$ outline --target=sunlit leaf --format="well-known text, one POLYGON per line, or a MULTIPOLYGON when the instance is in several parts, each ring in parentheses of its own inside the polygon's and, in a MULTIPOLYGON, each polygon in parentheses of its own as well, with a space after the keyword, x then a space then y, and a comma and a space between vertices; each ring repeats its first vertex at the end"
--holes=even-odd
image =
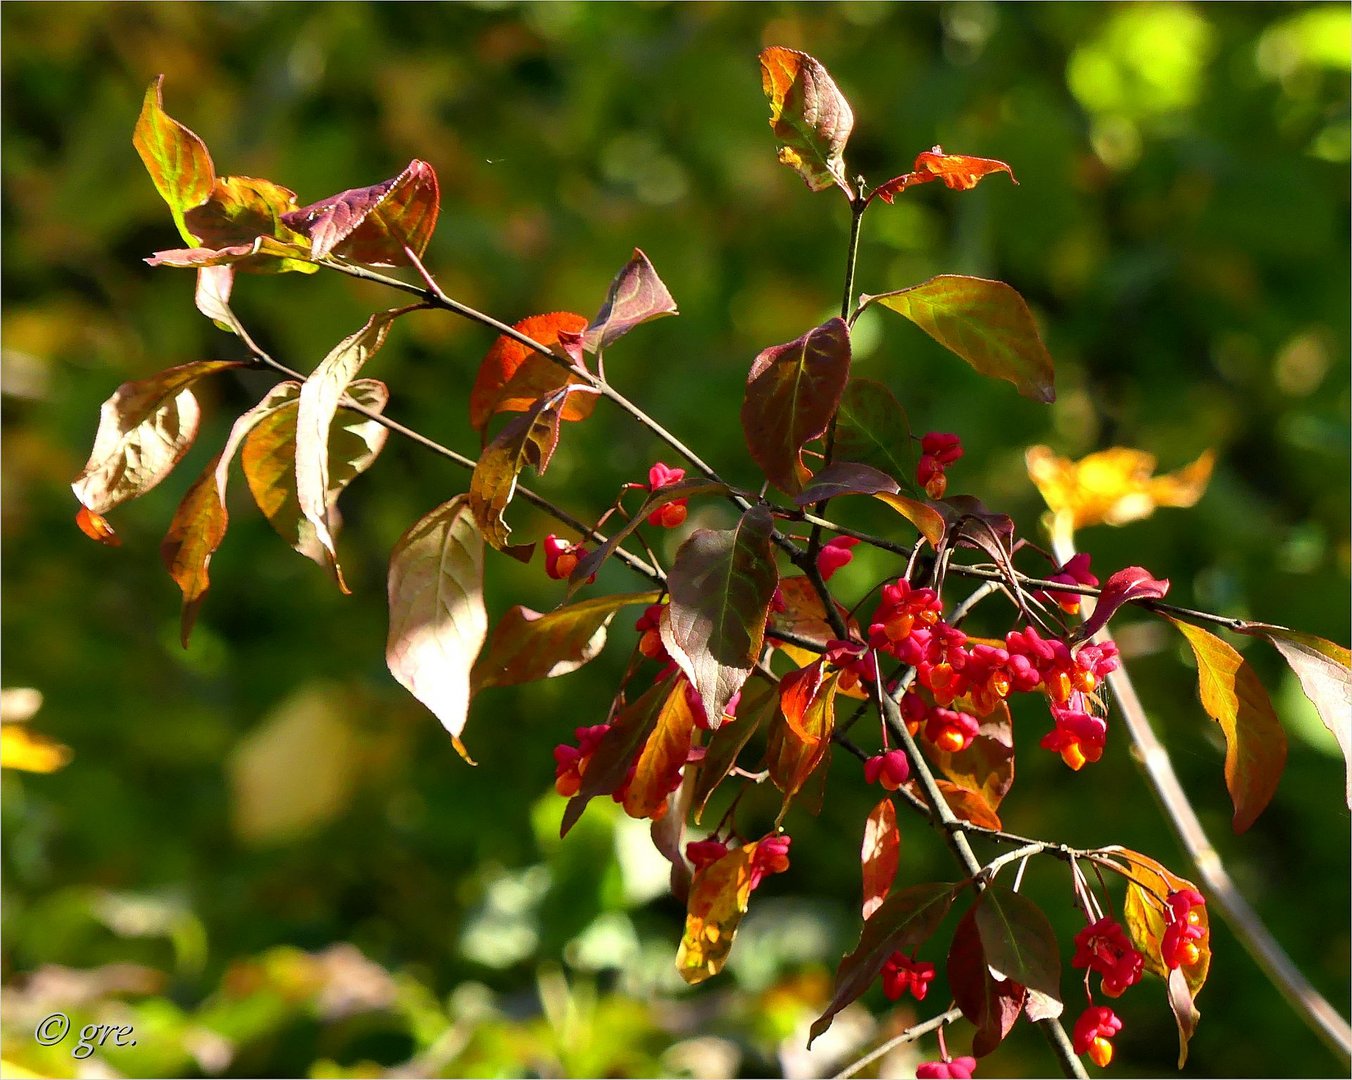
POLYGON ((961 275, 940 275, 914 287, 878 295, 860 297, 860 309, 876 302, 904 316, 983 375, 1010 381, 1023 396, 1048 404, 1055 399, 1053 364, 1022 295, 1003 282, 961 275))
MULTIPOLYGON (((217 179, 206 201, 185 213, 187 227, 203 248, 224 253, 249 248, 250 257, 233 261, 238 268, 256 272, 279 272, 290 270, 312 273, 318 269, 310 260, 310 247, 306 238, 288 226, 283 219, 295 208, 295 193, 269 180, 246 177, 225 177, 217 179)), ((158 253, 152 265, 168 265, 163 253, 158 253)))
POLYGON ((197 135, 168 116, 162 107, 162 87, 164 76, 160 75, 149 85, 133 136, 133 143, 156 188, 169 206, 175 223, 186 242, 193 245, 198 241, 188 230, 184 217, 185 212, 208 198, 215 180, 214 166, 206 146, 197 135))
POLYGON ((701 868, 694 874, 687 906, 687 918, 676 961, 677 970, 687 984, 696 985, 717 974, 725 964, 741 919, 747 910, 752 881, 751 870, 757 843, 753 842, 733 849, 717 860, 701 868))
POLYGON ((239 361, 200 361, 171 368, 144 379, 124 383, 101 407, 100 421, 89 460, 71 487, 83 506, 99 516, 123 502, 146 493, 166 477, 187 452, 196 436, 201 411, 189 387, 200 378, 223 370, 247 366, 239 361))
POLYGON ((1046 916, 1034 902, 1002 885, 992 883, 981 894, 973 912, 987 963, 996 978, 1007 978, 1041 995, 1052 1010, 1046 1015, 1057 1016, 1062 1010, 1060 996, 1061 961, 1055 933, 1046 916))
POLYGON ((1003 172, 1009 175, 1011 181, 1017 184, 1011 169, 1006 163, 997 160, 971 156, 944 153, 941 147, 935 146, 932 150, 923 152, 917 156, 913 166, 914 172, 934 174, 949 187, 956 190, 970 190, 985 176, 998 172, 1003 172))
POLYGON ((864 925, 859 942, 854 951, 843 958, 837 971, 833 996, 825 1011, 811 1026, 809 1044, 829 1028, 834 1016, 859 997, 874 983, 888 958, 896 951, 912 951, 927 940, 940 925, 951 907, 956 893, 964 886, 945 883, 927 883, 908 887, 891 894, 864 925))
POLYGON ((734 721, 724 723, 709 738, 703 758, 699 765, 692 800, 695 810, 695 822, 699 822, 712 794, 730 772, 736 763, 738 756, 756 732, 779 713, 779 693, 776 685, 764 680, 748 680, 744 687, 734 721))
POLYGON ((122 541, 108 521, 102 515, 95 513, 85 506, 81 506, 76 515, 76 524, 84 534, 90 538, 108 546, 115 547, 121 546, 122 541))
POLYGON ((1087 640, 1105 626, 1111 617, 1123 604, 1144 599, 1158 599, 1166 596, 1170 584, 1167 579, 1156 580, 1143 567, 1133 566, 1116 572, 1104 584, 1101 594, 1095 599, 1093 612, 1073 633, 1072 640, 1087 640))
POLYGON ((899 836, 895 805, 890 797, 879 801, 867 818, 861 852, 861 864, 863 891, 862 916, 866 921, 882 906, 895 878, 899 862, 899 836))
POLYGON ((655 725, 636 761, 634 774, 626 790, 622 805, 626 813, 635 818, 651 817, 665 806, 666 800, 687 760, 691 748, 695 719, 685 692, 685 684, 678 680, 659 711, 655 725))
POLYGON ((296 419, 296 442, 295 461, 297 500, 302 514, 313 528, 316 539, 335 571, 338 565, 335 543, 329 524, 329 448, 330 428, 343 395, 364 364, 383 344, 397 310, 374 313, 362 328, 339 343, 311 373, 301 388, 296 419))
MULTIPOLYGON (((980 791, 975 791, 944 778, 937 778, 936 785, 951 810, 958 819, 989 829, 1002 830, 1002 823, 998 815, 980 791)), ((918 798, 923 798, 918 782, 913 779, 907 783, 906 788, 918 798)))
MULTIPOLYGON (((1143 954, 1146 970, 1165 978, 1169 970, 1162 960, 1161 949, 1166 923, 1164 908, 1169 893, 1186 889, 1196 889, 1193 883, 1172 873, 1155 860, 1132 850, 1116 846, 1101 849, 1104 853, 1125 861, 1129 867, 1122 919, 1134 946, 1143 954)), ((1194 998, 1205 983, 1209 971, 1211 956, 1208 908, 1204 905, 1192 909, 1204 936, 1195 942, 1199 952, 1198 962, 1188 966, 1185 975, 1189 991, 1194 998)))
POLYGON ((913 524, 931 546, 937 548, 942 540, 945 529, 944 516, 929 503, 910 498, 900 494, 883 491, 875 494, 875 498, 891 507, 913 524))
POLYGON ((953 998, 967 1020, 976 1027, 972 1045, 972 1055, 978 1057, 987 1055, 1000 1044, 1016 1022, 1027 995, 1027 989, 1013 980, 993 977, 976 921, 974 908, 965 913, 957 926, 947 957, 946 973, 953 998))
MULTIPOLYGON (((955 786, 977 793, 988 810, 996 811, 1013 783, 1015 768, 1012 722, 1008 705, 1001 700, 982 720, 977 734, 965 749, 952 753, 928 746, 927 752, 936 768, 955 786)), ((959 703, 955 707, 973 711, 959 703)))
POLYGON ((1348 649, 1314 635, 1264 623, 1248 623, 1238 629, 1245 633, 1264 638, 1279 651, 1297 677, 1306 696, 1315 706, 1323 723, 1335 737, 1344 757, 1346 766, 1346 801, 1352 809, 1352 655, 1348 649))
POLYGON ((837 673, 824 675, 823 663, 819 661, 807 667, 791 672, 780 682, 780 715, 771 723, 765 760, 772 781, 784 796, 779 816, 782 820, 791 802, 800 792, 811 776, 826 762, 835 720, 835 699, 839 678, 837 673))
POLYGON ((1181 969, 1175 969, 1169 972, 1167 979, 1167 995, 1171 1011, 1175 1018, 1179 1034, 1179 1055, 1177 1068, 1181 1070, 1186 1063, 1189 1043, 1195 1032, 1200 1019, 1200 1013, 1196 1007, 1186 978, 1181 969))
POLYGON ((410 265, 405 246, 421 257, 434 231, 439 212, 439 193, 436 173, 430 164, 415 158, 399 175, 372 186, 347 190, 286 214, 286 225, 309 238, 315 260, 335 255, 368 265, 410 265))
POLYGON ((307 253, 301 245, 282 241, 267 235, 260 235, 249 241, 218 248, 199 247, 158 251, 144 261, 149 265, 199 269, 204 267, 227 266, 257 272, 272 272, 299 271, 305 273, 316 273, 319 267, 303 258, 307 253))
POLYGON ((465 495, 459 495, 426 514, 399 539, 391 554, 388 584, 390 620, 386 651, 387 666, 397 680, 435 714, 451 736, 458 753, 469 758, 459 737, 465 725, 470 695, 470 673, 487 633, 487 616, 483 598, 483 540, 465 495))
POLYGON ((891 477, 901 485, 909 485, 914 477, 914 459, 911 434, 906 413, 891 391, 881 383, 868 379, 852 378, 847 383, 841 397, 836 427, 835 460, 869 465, 891 477))
POLYGON ((0 725, 0 768, 5 768, 37 773, 51 773, 63 768, 71 760, 73 753, 69 747, 46 735, 32 730, 23 724, 7 723, 0 725))
POLYGON ((1068 530, 1098 524, 1120 525, 1149 517, 1158 506, 1188 507, 1194 505, 1205 490, 1213 469, 1214 454, 1207 450, 1196 461, 1174 473, 1153 476, 1156 460, 1152 454, 1117 446, 1074 461, 1056 456, 1047 446, 1033 446, 1026 453, 1027 471, 1056 519, 1065 521, 1068 530))
POLYGON ((234 269, 229 266, 208 266, 198 270, 195 298, 196 307, 221 329, 240 336, 243 328, 229 303, 234 281, 234 269))
POLYGON ((512 685, 560 676, 576 670, 598 655, 606 642, 606 629, 617 612, 625 606, 655 603, 661 594, 653 592, 603 596, 570 605, 542 614, 520 605, 512 607, 498 622, 471 675, 474 694, 487 687, 512 685))
MULTIPOLYGON (((288 393, 277 407, 258 419, 245 437, 240 457, 244 475, 253 498, 275 531, 298 552, 329 572, 344 593, 348 591, 340 566, 329 558, 308 518, 302 513, 298 499, 296 475, 296 436, 300 385, 290 381, 277 388, 288 393)), ((337 500, 349 484, 373 465, 388 439, 388 431, 379 422, 340 406, 330 427, 328 441, 328 489, 326 497, 330 535, 336 535, 338 527, 337 500)), ((379 414, 388 401, 388 388, 379 380, 357 379, 347 386, 346 397, 379 414)))
MULTIPOLYGON (((822 646, 837 637, 828 619, 819 594, 809 578, 801 574, 780 579, 779 589, 785 605, 784 610, 770 613, 770 629, 810 640, 822 646)), ((837 612, 848 625, 854 624, 847 609, 837 602, 837 612)), ((780 644, 777 646, 792 651, 791 647, 780 644)))
POLYGON ((1237 834, 1248 829, 1271 800, 1285 765, 1287 753, 1286 737, 1263 686, 1249 664, 1226 642, 1197 626, 1163 616, 1180 630, 1190 645, 1197 662, 1199 692, 1204 709, 1219 724, 1226 740, 1225 779, 1234 807, 1233 829, 1237 834))
POLYGON ((685 694, 679 678, 674 676, 663 679, 651 687, 635 701, 621 709, 600 743, 582 775, 579 789, 566 806, 562 816, 560 835, 565 836, 581 816, 590 800, 600 795, 613 793, 623 784, 629 769, 654 728, 662 709, 672 694, 685 694))
MULTIPOLYGON (((475 429, 482 430, 496 413, 503 411, 522 412, 532 407, 539 398, 570 382, 579 383, 577 375, 570 375, 561 364, 537 354, 513 338, 499 335, 483 359, 469 397, 470 422, 475 429)), ((515 323, 513 328, 548 349, 560 345, 560 332, 582 334, 588 322, 583 316, 567 311, 532 316, 515 323)), ((561 419, 572 421, 586 418, 594 405, 594 397, 580 396, 571 403, 561 419)))
POLYGON ((602 351, 614 341, 642 323, 664 316, 678 314, 676 304, 645 254, 635 247, 633 257, 612 281, 604 304, 583 334, 583 348, 593 353, 602 351))
POLYGON ((844 320, 835 317, 792 342, 768 348, 759 354, 750 369, 741 414, 743 429, 751 455, 774 485, 792 496, 800 491, 812 474, 802 462, 802 450, 806 443, 823 435, 835 413, 849 374, 851 356, 849 330, 844 320))
POLYGON ((779 142, 778 159, 798 172, 813 192, 836 185, 853 198, 842 153, 853 126, 853 116, 850 106, 822 65, 807 53, 772 45, 760 53, 763 89, 771 105, 770 123, 779 142))
POLYGON ((222 485, 218 481, 218 468, 223 462, 219 454, 193 483, 176 510, 160 549, 162 563, 182 592, 180 642, 187 649, 190 634, 199 608, 209 587, 208 564, 225 535, 228 522, 222 485))
POLYGON ((662 621, 663 643, 701 696, 711 727, 716 727, 730 698, 739 691, 760 656, 769 607, 778 579, 771 541, 774 520, 764 507, 747 509, 733 530, 698 529, 681 545, 668 576, 669 618, 662 621))

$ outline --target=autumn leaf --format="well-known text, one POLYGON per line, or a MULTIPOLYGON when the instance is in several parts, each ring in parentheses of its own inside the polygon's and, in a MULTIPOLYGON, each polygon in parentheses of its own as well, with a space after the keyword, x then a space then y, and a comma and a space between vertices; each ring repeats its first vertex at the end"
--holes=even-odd
POLYGON ((941 179, 947 187, 957 190, 971 190, 985 176, 1001 171, 1008 174, 1012 183, 1018 184, 1008 164, 997 160, 963 155, 945 154, 940 146, 935 146, 932 150, 920 153, 913 164, 913 171, 884 182, 871 194, 870 199, 877 197, 889 204, 893 203, 896 196, 909 187, 941 179))
MULTIPOLYGON (((1162 945, 1166 922, 1164 907, 1169 893, 1186 889, 1197 890, 1193 883, 1174 874, 1153 858, 1119 846, 1110 846, 1100 850, 1105 854, 1124 861, 1128 866, 1126 894, 1123 905, 1123 921, 1134 946, 1144 955, 1145 969, 1165 979, 1169 970, 1162 958, 1162 945)), ((1188 965, 1185 973, 1189 992, 1195 997, 1205 983, 1209 970, 1211 955, 1208 908, 1203 905, 1192 908, 1204 936, 1194 942, 1200 952, 1198 962, 1188 965)))
POLYGON ((1071 634, 1071 641, 1082 641, 1090 638, 1106 625, 1113 614, 1124 604, 1145 599, 1159 599, 1167 595, 1170 582, 1166 579, 1156 580, 1143 567, 1133 566, 1116 572, 1106 582, 1100 595, 1093 602, 1093 613, 1071 634))
POLYGON ((647 257, 640 249, 635 247, 633 257, 612 281, 604 304, 583 333, 582 342, 587 352, 600 353, 614 341, 642 323, 664 316, 678 314, 676 304, 647 257))
POLYGON ((863 888, 862 916, 866 921, 882 906, 893 883, 899 863, 899 836, 895 805, 890 798, 883 798, 873 809, 867 818, 861 853, 863 888))
POLYGON ((760 656, 770 603, 779 579, 770 542, 774 521, 766 508, 754 507, 745 512, 733 530, 698 529, 680 546, 666 582, 672 599, 661 629, 664 645, 700 695, 710 726, 716 729, 727 704, 740 689, 760 656))
POLYGON ((459 495, 426 514, 399 539, 391 554, 388 584, 390 620, 385 661, 395 679, 434 713, 451 736, 458 753, 469 759, 460 737, 466 721, 470 695, 470 673, 487 633, 487 616, 483 598, 483 540, 465 495, 459 495))
POLYGON ((1008 381, 1024 396, 1046 404, 1055 400, 1053 363, 1025 301, 1019 293, 1003 282, 961 275, 940 275, 914 287, 860 298, 860 310, 875 302, 904 316, 983 375, 1008 381))
POLYGON ((785 675, 780 684, 780 714, 772 724, 768 740, 766 760, 771 780, 784 796, 779 816, 782 821, 790 803, 827 758, 835 717, 834 702, 839 680, 838 673, 826 674, 822 660, 785 675))
POLYGON ((1248 829, 1271 800, 1286 763, 1287 741, 1267 694, 1253 669, 1233 647, 1202 628, 1162 615, 1185 636, 1197 662, 1199 694, 1205 711, 1219 724, 1226 741, 1225 778, 1234 806, 1233 829, 1238 834, 1248 829))
POLYGON ((1188 980, 1180 968, 1169 971, 1167 978, 1167 993, 1169 1004, 1178 1028, 1180 1049, 1177 1068, 1181 1070, 1187 1062, 1189 1042, 1195 1033, 1201 1015, 1195 1006, 1194 997, 1188 985, 1188 980))
POLYGON ((853 378, 846 383, 838 410, 834 461, 867 464, 889 476, 900 485, 910 485, 914 477, 914 464, 911 433, 906 413, 890 389, 881 383, 869 379, 853 378))
POLYGON ((992 883, 981 894, 973 910, 973 915, 987 963, 993 976, 998 979, 1010 979, 1038 995, 1044 1017, 1059 1016, 1063 1009, 1060 994, 1061 961, 1055 933, 1046 916, 1034 902, 1002 885, 992 883))
MULTIPOLYGON (((318 269, 312 262, 309 242, 304 236, 290 228, 284 220, 296 205, 295 193, 269 180, 246 177, 224 177, 216 180, 206 201, 185 213, 187 227, 205 249, 216 252, 218 257, 233 256, 227 260, 238 268, 254 272, 282 272, 291 270, 314 274, 318 269), (234 258, 241 252, 247 253, 244 257, 234 258)), ((153 265, 169 265, 172 261, 167 252, 161 252, 149 261, 153 265)))
POLYGON ((165 370, 145 379, 126 382, 102 405, 99 426, 88 462, 71 486, 84 508, 100 516, 123 502, 144 494, 165 478, 191 447, 200 422, 200 409, 190 388, 199 378, 227 369, 247 366, 240 361, 198 361, 165 370))
POLYGON ((864 924, 859 942, 854 951, 844 957, 838 967, 833 995, 825 1011, 811 1026, 809 1045, 830 1027, 834 1016, 859 997, 874 983, 888 958, 896 951, 912 951, 925 942, 939 927, 952 905, 955 895, 962 886, 946 883, 927 883, 908 887, 891 894, 864 924))
POLYGON ((953 998, 967 1020, 976 1027, 972 1045, 973 1056, 980 1057, 989 1054, 1003 1041, 1017 1020, 1027 997, 1027 989, 1011 979, 995 977, 991 972, 982 937, 977 925, 975 908, 967 910, 956 928, 947 958, 946 972, 953 998))
POLYGON ((835 184, 853 200, 842 152, 853 127, 852 110, 824 67, 807 53, 772 45, 760 53, 763 90, 771 105, 770 124, 780 144, 778 155, 780 161, 796 170, 811 190, 820 191, 835 184))
POLYGON ((193 132, 167 115, 162 106, 163 75, 158 75, 148 88, 133 136, 133 143, 157 190, 169 206, 175 223, 184 239, 190 245, 198 242, 186 225, 185 212, 205 201, 209 196, 215 181, 214 167, 205 143, 193 132))
POLYGON ((689 756, 695 724, 694 714, 685 693, 685 682, 677 680, 658 714, 656 723, 636 761, 634 774, 625 792, 622 806, 627 814, 636 818, 648 818, 665 809, 667 797, 676 785, 677 779, 689 756))
POLYGON ((695 809, 694 820, 699 822, 712 794, 735 766, 738 756, 758 730, 779 712, 779 695, 777 685, 764 680, 749 680, 743 689, 734 720, 722 724, 709 738, 703 758, 698 766, 697 777, 692 795, 692 802, 695 809))
POLYGON ((1240 632, 1264 638, 1281 654, 1295 674, 1307 698, 1314 704, 1323 723, 1334 736, 1342 752, 1346 766, 1346 802, 1352 809, 1352 654, 1346 648, 1316 636, 1265 623, 1247 623, 1237 628, 1240 632))
POLYGON ((812 475, 801 459, 804 444, 824 434, 839 403, 848 377, 851 353, 848 327, 842 319, 834 318, 793 341, 761 351, 751 367, 741 413, 742 426, 751 455, 773 484, 790 495, 797 494, 812 475))
POLYGON ((78 528, 88 537, 107 546, 114 547, 121 546, 122 541, 108 521, 101 515, 90 511, 88 507, 82 506, 77 512, 75 520, 78 528))
POLYGON ((218 482, 218 468, 223 462, 219 454, 194 482, 178 506, 161 546, 161 561, 183 593, 180 638, 181 646, 186 649, 197 612, 209 587, 208 563, 225 536, 228 516, 223 497, 223 484, 218 482))
MULTIPOLYGON (((784 603, 784 610, 772 612, 770 616, 770 629, 812 641, 822 646, 836 637, 828 618, 820 596, 809 578, 800 574, 780 579, 779 590, 784 603)), ((808 654, 784 643, 771 640, 773 644, 787 652, 795 658, 808 654)), ((848 625, 852 622, 847 609, 836 601, 837 612, 848 625)))
POLYGON ((214 322, 219 329, 243 337, 243 328, 229 303, 234 281, 234 269, 230 266, 207 266, 198 271, 194 300, 199 311, 214 322))
POLYGON ((687 984, 696 985, 717 974, 725 965, 740 921, 747 909, 752 886, 752 866, 758 841, 729 850, 725 855, 695 872, 688 899, 686 924, 676 959, 677 970, 687 984))
MULTIPOLYGON (((562 365, 535 352, 515 339, 504 335, 497 338, 482 361, 469 397, 470 422, 475 429, 482 431, 494 414, 502 411, 521 412, 531 408, 539 398, 568 383, 580 383, 578 376, 569 374, 562 365)), ((569 312, 556 312, 528 317, 514 324, 513 329, 547 349, 560 345, 560 334, 580 334, 588 327, 584 316, 569 312)), ((582 396, 571 402, 562 419, 570 421, 584 419, 594 406, 594 397, 582 396)))
MULTIPOLYGON (((926 748, 934 765, 956 787, 975 793, 991 812, 995 812, 1014 781, 1015 760, 1010 710, 1006 702, 1000 701, 982 720, 977 734, 965 749, 950 753, 935 747, 926 748)), ((961 699, 954 707, 970 712, 974 711, 961 699)))
POLYGON ((439 212, 439 191, 436 173, 430 164, 415 158, 398 176, 367 187, 351 189, 285 214, 285 225, 308 237, 315 260, 335 255, 368 265, 404 266, 411 265, 405 246, 421 257, 434 231, 439 212))
POLYGON ((362 328, 339 343, 307 377, 300 391, 296 421, 296 444, 295 461, 297 500, 302 513, 313 529, 316 540, 335 571, 338 565, 335 543, 329 524, 329 442, 331 426, 343 395, 366 361, 383 345, 392 321, 404 308, 374 313, 362 328))
POLYGON ((511 608, 499 621, 471 674, 474 694, 487 687, 513 685, 560 676, 576 670, 598 655, 606 642, 606 630, 616 613, 625 606, 656 603, 661 593, 651 592, 605 596, 558 608, 544 615, 519 605, 511 608))

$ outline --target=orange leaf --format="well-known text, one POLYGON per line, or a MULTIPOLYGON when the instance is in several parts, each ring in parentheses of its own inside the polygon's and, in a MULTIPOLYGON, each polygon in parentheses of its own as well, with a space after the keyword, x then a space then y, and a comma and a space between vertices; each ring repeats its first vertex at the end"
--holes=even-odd
POLYGON ((223 500, 225 470, 217 470, 224 458, 220 454, 210 462, 185 495, 177 508, 161 546, 162 563, 183 593, 180 641, 186 649, 192 626, 209 586, 208 566, 214 551, 218 548, 226 533, 228 516, 223 500))
POLYGON ((771 105, 770 124, 781 144, 778 151, 779 161, 797 170, 810 189, 817 192, 835 184, 852 198, 842 153, 853 126, 852 110, 824 67, 807 53, 772 45, 760 53, 763 89, 771 105))
MULTIPOLYGON (((978 794, 991 812, 996 811, 1014 781, 1014 754, 1011 717, 1008 705, 1001 700, 981 722, 977 735, 964 750, 952 754, 932 747, 929 752, 936 768, 956 786, 978 794)), ((965 701, 955 706, 971 713, 972 709, 965 701)))
POLYGON ((695 872, 689 895, 686 925, 677 955, 676 966, 686 983, 693 985, 703 982, 719 972, 725 964, 739 923, 746 911, 751 890, 751 868, 758 841, 730 850, 726 855, 695 872))
POLYGON ((1287 740, 1266 692, 1252 668, 1233 647, 1209 632, 1167 616, 1186 638, 1197 661, 1199 692, 1204 709, 1220 725, 1226 741, 1225 780, 1235 808, 1233 827, 1236 834, 1248 829, 1271 800, 1286 762, 1287 740))
POLYGON ((779 817, 782 821, 790 802, 826 758, 834 725, 834 702, 838 681, 838 672, 822 677, 822 661, 788 674, 781 682, 781 716, 777 717, 770 730, 766 758, 772 782, 785 794, 779 817))
POLYGON ((92 511, 82 505, 76 516, 76 524, 88 537, 106 545, 115 547, 120 546, 122 542, 109 522, 103 516, 92 511))
MULTIPOLYGON (((475 429, 482 430, 498 411, 520 412, 529 409, 539 397, 571 381, 578 382, 577 377, 568 375, 560 365, 507 336, 499 336, 482 361, 469 399, 470 421, 475 429)), ((514 329, 547 348, 560 345, 560 331, 566 334, 581 334, 589 324, 585 317, 571 312, 556 312, 528 317, 514 324, 514 329)), ((570 403, 561 418, 568 421, 584 419, 594 406, 594 398, 586 396, 570 403)))
POLYGON ((945 154, 940 146, 935 146, 929 151, 923 152, 917 156, 913 168, 916 173, 931 174, 942 180, 949 188, 957 190, 971 190, 984 176, 997 172, 1003 172, 1009 175, 1012 182, 1017 184, 1010 166, 998 160, 962 155, 945 154))
POLYGON ((899 863, 899 837, 895 806, 890 798, 883 798, 868 815, 861 853, 863 888, 862 916, 866 921, 883 903, 893 883, 899 863))
POLYGON ((625 812, 635 818, 653 817, 666 808, 667 797, 676 785, 676 779, 688 759, 694 728, 694 716, 686 697, 684 680, 677 679, 657 718, 656 726, 648 737, 636 763, 634 775, 626 791, 623 802, 625 812))
POLYGON ((1214 454, 1207 450, 1196 461, 1174 473, 1154 476, 1156 457, 1132 448, 1115 447, 1088 455, 1077 462, 1056 456, 1047 446, 1033 446, 1025 453, 1028 474, 1057 520, 1065 519, 1070 529, 1097 524, 1121 525, 1150 516, 1157 507, 1186 507, 1194 505, 1205 490, 1212 471, 1214 454))
MULTIPOLYGON (((1002 823, 996 812, 990 806, 982 794, 968 789, 945 779, 936 779, 936 784, 953 814, 958 818, 984 828, 996 830, 1002 829, 1002 823)), ((923 801, 924 796, 917 780, 911 780, 904 786, 914 796, 923 801)))

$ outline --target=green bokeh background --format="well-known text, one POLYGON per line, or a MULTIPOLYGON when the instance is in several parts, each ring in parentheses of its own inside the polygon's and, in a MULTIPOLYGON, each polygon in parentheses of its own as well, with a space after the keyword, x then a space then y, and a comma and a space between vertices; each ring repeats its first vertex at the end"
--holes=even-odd
MULTIPOLYGON (((855 372, 888 382, 919 429, 960 431, 969 450, 953 481, 1035 532, 1041 506, 1023 470, 1023 448, 1041 441, 1074 458, 1115 443, 1150 450, 1170 470, 1215 447, 1219 466, 1199 506, 1081 535, 1101 571, 1138 563, 1171 580, 1178 601, 1349 639, 1349 19, 1345 5, 1031 4, 383 5, 5 4, 3 8, 3 684, 43 693, 33 725, 75 751, 60 773, 3 775, 3 1051, 10 1070, 75 1076, 70 1045, 38 1049, 31 1026, 47 1012, 135 1027, 138 1046, 97 1051, 100 1066, 128 1075, 826 1075, 917 1015, 871 991, 820 1056, 802 1057, 803 1032, 857 928, 858 846, 871 794, 847 759, 835 762, 822 816, 792 810, 793 867, 759 890, 725 975, 692 993, 671 967, 682 919, 638 827, 600 805, 560 844, 550 748, 601 719, 633 637, 623 616, 603 657, 567 679, 483 695, 464 734, 479 767, 464 766, 435 722, 384 671, 384 562, 404 527, 467 484, 457 468, 397 440, 343 498, 347 597, 276 538, 235 479, 230 527, 191 649, 178 648, 178 592, 158 564, 157 545, 182 492, 270 380, 248 373, 200 386, 205 418, 196 448, 163 486, 113 515, 123 548, 94 546, 75 531, 68 483, 86 458, 101 403, 119 383, 178 363, 241 353, 193 309, 191 274, 145 267, 144 256, 179 241, 129 142, 145 85, 164 72, 166 109, 206 139, 221 173, 267 176, 311 199, 394 175, 415 155, 438 170, 443 214, 426 259, 450 295, 509 320, 559 309, 592 313, 635 244, 648 253, 682 308, 611 350, 609 376, 739 484, 758 485, 736 418, 753 355, 819 323, 837 307, 848 216, 836 194, 811 195, 775 158, 754 56, 767 43, 808 49, 826 64, 855 108, 848 164, 877 184, 931 145, 1010 161, 1020 186, 998 177, 963 195, 930 184, 868 214, 858 287, 878 293, 949 271, 1003 278, 1029 299, 1057 363, 1058 403, 1040 407, 971 372, 904 321, 874 311, 857 326, 855 372)), ((1185 647, 1163 626, 1128 613, 1119 621, 1141 694, 1226 865, 1298 965, 1344 1014, 1349 1009, 1349 843, 1338 751, 1274 653, 1239 640, 1289 727, 1289 766, 1271 808, 1243 838, 1231 835, 1218 734, 1200 709, 1185 647)), ((1116 728, 1102 763, 1074 775, 1034 745, 1046 722, 1033 711, 1019 729, 1019 781, 1002 809, 1008 829, 1085 846, 1118 842, 1189 872, 1116 728)), ((1221 925, 1187 1076, 1339 1075, 1340 1069, 1221 925)), ((476 449, 464 401, 490 334, 447 315, 403 319, 366 373, 391 384, 390 414, 463 452, 476 449)), ((241 279, 235 309, 271 353, 305 371, 391 297, 378 287, 324 274, 241 279)), ((624 416, 604 408, 567 436, 541 489, 586 517, 667 452, 624 416)), ((1158 981, 1122 998, 1116 1075, 1171 1075, 1177 1040, 1158 981)), ((539 568, 491 559, 489 607, 548 606, 562 594, 539 568)), ((913 882, 956 874, 936 838, 904 822, 902 877, 913 882)), ((1019 1028, 981 1075, 1040 1075, 1054 1067, 1036 1034, 1019 1028)), ((1060 863, 1025 877, 1068 943, 1076 923, 1060 863)), ((863 554, 837 579, 850 600, 897 566, 863 554)), ((757 792, 738 817, 750 835, 774 818, 774 799, 757 792)), ((534 538, 545 523, 517 505, 512 524, 534 538)), ((898 521, 841 505, 863 525, 896 530, 898 521)), ((699 504, 692 519, 725 524, 724 508, 699 504)), ((597 587, 639 587, 616 565, 597 587)), ((920 1057, 898 1054, 887 1067, 906 1076, 920 1057)))

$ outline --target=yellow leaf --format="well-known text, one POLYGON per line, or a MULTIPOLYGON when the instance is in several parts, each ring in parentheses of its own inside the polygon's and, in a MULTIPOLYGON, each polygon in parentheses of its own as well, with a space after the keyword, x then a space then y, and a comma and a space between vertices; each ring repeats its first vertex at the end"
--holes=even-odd
POLYGON ((751 868, 758 843, 754 842, 730 851, 722 857, 695 872, 689 896, 687 922, 675 963, 684 981, 694 986, 717 974, 725 964, 740 920, 746 911, 752 887, 751 868))
POLYGON ((47 773, 57 771, 68 763, 73 755, 70 748, 48 737, 14 724, 7 724, 0 728, 0 767, 32 772, 47 773))

